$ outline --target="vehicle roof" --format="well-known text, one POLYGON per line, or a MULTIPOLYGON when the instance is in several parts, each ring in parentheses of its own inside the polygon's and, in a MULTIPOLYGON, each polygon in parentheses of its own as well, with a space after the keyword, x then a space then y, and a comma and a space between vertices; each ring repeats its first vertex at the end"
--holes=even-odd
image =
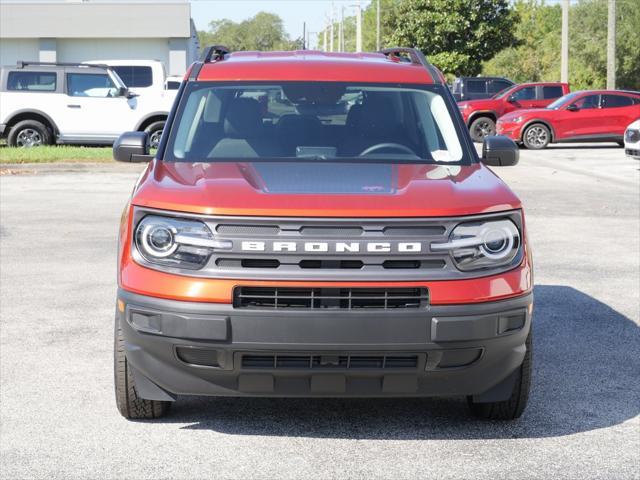
POLYGON ((3 66, 1 70, 8 71, 24 71, 28 72, 33 71, 37 71, 41 72, 44 70, 87 73, 103 73, 108 69, 105 67, 93 66, 83 66, 79 65, 75 66, 55 65, 26 65, 22 67, 19 67, 15 65, 3 66))
POLYGON ((269 52, 236 52, 226 55, 224 59, 204 64, 198 74, 197 80, 211 81, 351 81, 373 83, 403 83, 432 84, 438 82, 423 65, 401 61, 396 58, 388 57, 381 53, 332 53, 307 50, 301 51, 269 52))
POLYGON ((636 91, 628 90, 620 90, 616 89, 610 90, 603 89, 601 90, 580 90, 569 92, 575 94, 622 94, 638 96, 640 95, 640 92, 636 91))
POLYGON ((122 60, 124 59, 116 60, 110 60, 91 60, 82 63, 97 64, 104 64, 112 66, 148 66, 152 67, 162 65, 162 62, 159 60, 150 60, 146 59, 134 60, 122 60))
POLYGON ((505 80, 509 82, 514 83, 513 81, 505 77, 489 76, 463 76, 459 77, 456 77, 455 80, 466 80, 470 79, 483 80, 505 80))

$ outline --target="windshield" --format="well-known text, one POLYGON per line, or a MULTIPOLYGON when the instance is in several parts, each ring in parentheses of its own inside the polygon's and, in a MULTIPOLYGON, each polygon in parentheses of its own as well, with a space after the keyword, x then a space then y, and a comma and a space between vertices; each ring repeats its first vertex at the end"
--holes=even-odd
POLYGON ((548 109, 552 109, 556 110, 560 108, 562 105, 571 100, 575 98, 578 94, 578 92, 573 92, 575 93, 570 93, 563 96, 557 99, 546 107, 548 109))
POLYGON ((499 99, 504 97, 516 86, 510 86, 505 88, 493 96, 492 99, 499 99))
POLYGON ((344 160, 356 157, 397 161, 459 162, 463 160, 463 149, 449 109, 443 97, 444 90, 441 86, 407 87, 319 82, 263 84, 242 85, 236 84, 191 83, 180 103, 176 122, 172 128, 165 156, 167 160, 198 162, 288 158, 325 160, 330 159, 344 160))

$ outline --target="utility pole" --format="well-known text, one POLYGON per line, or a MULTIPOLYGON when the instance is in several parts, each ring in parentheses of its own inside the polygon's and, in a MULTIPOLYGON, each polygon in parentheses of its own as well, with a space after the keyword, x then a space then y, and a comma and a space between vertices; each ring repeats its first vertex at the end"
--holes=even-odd
POLYGON ((344 36, 344 6, 342 6, 341 11, 341 17, 339 27, 339 49, 340 53, 345 51, 344 36))
POLYGON ((330 27, 330 35, 329 46, 330 52, 334 52, 334 6, 333 1, 331 6, 330 27))
POLYGON ((362 13, 361 4, 360 0, 358 0, 356 6, 356 52, 362 52, 362 13))
POLYGON ((323 51, 326 52, 327 52, 327 39, 328 27, 328 23, 325 14, 325 27, 323 31, 323 51))
POLYGON ((380 29, 380 0, 377 0, 376 17, 376 51, 380 51, 381 47, 380 34, 381 34, 380 29))
POLYGON ((567 83, 569 80, 568 70, 569 47, 569 14, 570 0, 562 0, 562 22, 561 45, 561 82, 567 83))
POLYGON ((306 33, 306 22, 303 22, 303 26, 302 43, 302 50, 305 50, 307 46, 307 43, 306 38, 307 40, 306 33))
POLYGON ((607 89, 616 89, 616 60, 615 56, 616 50, 616 0, 608 0, 608 15, 607 38, 607 89))

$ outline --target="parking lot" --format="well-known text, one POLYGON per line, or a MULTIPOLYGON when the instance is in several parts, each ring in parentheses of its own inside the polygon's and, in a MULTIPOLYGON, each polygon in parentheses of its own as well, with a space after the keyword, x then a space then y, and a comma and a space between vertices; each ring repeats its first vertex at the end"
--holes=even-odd
POLYGON ((640 327, 640 162, 625 158, 621 148, 604 145, 558 145, 541 152, 523 150, 519 166, 496 170, 524 201, 535 264, 534 377, 529 407, 520 420, 508 423, 482 422, 468 416, 464 399, 388 400, 345 400, 180 398, 167 418, 153 422, 129 422, 120 417, 114 405, 112 355, 116 260, 116 234, 120 214, 142 165, 58 166, 18 167, 0 178, 1 291, 0 358, 0 475, 4 478, 449 478, 640 478, 640 327))

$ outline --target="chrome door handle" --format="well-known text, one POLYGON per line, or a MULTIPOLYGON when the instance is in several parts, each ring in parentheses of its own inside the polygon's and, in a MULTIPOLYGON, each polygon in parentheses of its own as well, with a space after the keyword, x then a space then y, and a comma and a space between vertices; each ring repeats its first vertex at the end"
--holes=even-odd
POLYGON ((78 109, 81 108, 81 105, 73 104, 68 104, 67 107, 70 108, 74 108, 78 109))

